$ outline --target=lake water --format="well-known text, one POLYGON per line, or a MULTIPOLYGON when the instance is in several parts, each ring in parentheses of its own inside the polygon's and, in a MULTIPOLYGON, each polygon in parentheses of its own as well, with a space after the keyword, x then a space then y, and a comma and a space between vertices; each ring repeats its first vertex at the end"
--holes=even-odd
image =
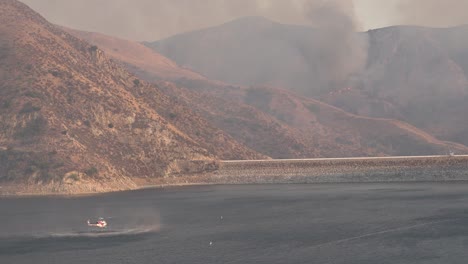
POLYGON ((0 263, 36 263, 270 263, 443 263, 465 263, 468 258, 468 183, 413 183, 409 184, 356 184, 211 186, 155 189, 101 195, 90 197, 62 198, 55 197, 27 198, 0 198, 0 263), (100 217, 106 217, 110 227, 102 231, 86 227, 86 219, 100 217))

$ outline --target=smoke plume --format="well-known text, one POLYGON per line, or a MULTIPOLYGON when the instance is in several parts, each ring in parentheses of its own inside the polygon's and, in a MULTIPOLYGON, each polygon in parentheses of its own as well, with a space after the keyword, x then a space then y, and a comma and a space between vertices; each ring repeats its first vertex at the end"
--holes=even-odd
POLYGON ((301 13, 301 9, 305 0, 78 0, 20 0, 40 13, 52 22, 76 29, 99 32, 128 39, 142 41, 140 40, 153 41, 168 37, 172 35, 218 25, 242 16, 263 16, 286 23, 303 24, 305 20, 301 13))
POLYGON ((309 0, 306 5, 307 15, 312 25, 319 30, 318 49, 316 49, 317 55, 312 57, 316 62, 308 62, 316 64, 315 68, 319 70, 319 75, 321 88, 325 90, 340 88, 348 82, 351 76, 362 71, 366 65, 368 48, 367 38, 363 35, 358 34, 359 24, 356 17, 354 7, 352 0, 309 0))
POLYGON ((406 24, 439 27, 446 27, 455 26, 468 23, 468 17, 466 13, 468 9, 468 0, 399 0, 397 7, 398 14, 396 20, 400 24, 406 24))
POLYGON ((332 7, 332 14, 334 18, 340 18, 335 15, 343 14, 350 18, 353 26, 357 26, 354 6, 358 10, 362 20, 369 28, 374 28, 376 24, 383 26, 398 24, 414 24, 430 26, 447 26, 468 23, 468 16, 464 15, 468 7, 468 0, 387 0, 383 1, 371 0, 236 0, 67 0, 20 0, 43 15, 52 22, 76 29, 99 32, 128 39, 137 40, 155 41, 172 35, 221 24, 228 21, 244 16, 263 16, 282 23, 291 24, 305 24, 309 22, 304 13, 304 5, 310 5, 314 11, 321 6, 325 6, 325 11, 332 7))

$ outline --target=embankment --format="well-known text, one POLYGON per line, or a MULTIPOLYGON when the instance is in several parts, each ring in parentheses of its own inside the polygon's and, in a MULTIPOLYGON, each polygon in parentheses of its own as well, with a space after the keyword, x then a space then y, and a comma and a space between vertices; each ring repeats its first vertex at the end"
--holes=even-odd
POLYGON ((96 183, 90 191, 78 189, 70 191, 59 189, 50 190, 43 186, 28 185, 0 186, 0 195, 11 195, 16 196, 64 194, 64 195, 92 193, 170 186, 225 184, 312 183, 361 183, 384 182, 443 182, 468 181, 468 155, 465 156, 386 157, 380 158, 359 158, 325 159, 279 160, 233 161, 220 161, 210 172, 206 173, 187 175, 182 174, 161 178, 132 178, 137 188, 133 188, 123 185, 114 186, 107 183, 96 183), (105 185, 107 189, 99 189, 95 187, 105 185))
POLYGON ((321 159, 286 160, 242 161, 221 161, 219 169, 212 178, 213 183, 228 184, 271 183, 342 183, 365 182, 408 182, 431 181, 468 181, 468 156, 426 156, 422 157, 399 157, 365 158, 321 159))

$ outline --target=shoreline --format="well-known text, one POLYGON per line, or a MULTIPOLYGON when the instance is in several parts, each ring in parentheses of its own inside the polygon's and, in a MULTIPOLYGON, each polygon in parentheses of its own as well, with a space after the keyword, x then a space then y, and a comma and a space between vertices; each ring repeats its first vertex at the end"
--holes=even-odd
POLYGON ((220 186, 240 186, 247 185, 245 186, 266 185, 339 185, 343 184, 350 185, 369 184, 367 185, 380 184, 397 185, 406 184, 410 185, 415 184, 448 184, 448 185, 460 183, 468 184, 468 180, 456 180, 452 181, 411 181, 375 182, 333 182, 311 183, 296 183, 292 182, 286 183, 212 183, 177 184, 151 185, 143 186, 140 188, 125 190, 119 190, 103 192, 75 193, 71 194, 57 193, 29 193, 7 194, 0 194, 0 199, 33 198, 37 197, 46 198, 48 197, 53 198, 69 198, 90 197, 120 193, 131 192, 135 192, 145 190, 155 190, 168 188, 189 187, 197 187, 220 186))
POLYGON ((12 184, 0 185, 0 197, 33 197, 58 196, 67 198, 99 195, 120 192, 177 187, 224 185, 280 184, 312 184, 335 183, 403 183, 428 182, 468 182, 468 156, 425 156, 413 157, 388 157, 366 158, 272 160, 244 161, 220 161, 219 168, 215 171, 204 174, 176 175, 164 178, 153 179, 147 178, 137 178, 131 179, 133 185, 113 185, 99 182, 99 186, 91 184, 81 183, 74 185, 66 185, 62 183, 55 183, 55 185, 45 185, 35 186, 31 184, 25 186, 12 184))

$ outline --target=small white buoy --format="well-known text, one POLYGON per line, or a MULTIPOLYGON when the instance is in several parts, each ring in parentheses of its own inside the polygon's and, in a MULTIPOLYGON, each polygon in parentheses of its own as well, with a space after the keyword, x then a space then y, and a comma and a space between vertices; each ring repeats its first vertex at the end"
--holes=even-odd
POLYGON ((222 221, 223 217, 223 216, 221 216, 220 218, 222 221))
POLYGON ((211 246, 213 243, 211 240, 209 244, 211 246))

